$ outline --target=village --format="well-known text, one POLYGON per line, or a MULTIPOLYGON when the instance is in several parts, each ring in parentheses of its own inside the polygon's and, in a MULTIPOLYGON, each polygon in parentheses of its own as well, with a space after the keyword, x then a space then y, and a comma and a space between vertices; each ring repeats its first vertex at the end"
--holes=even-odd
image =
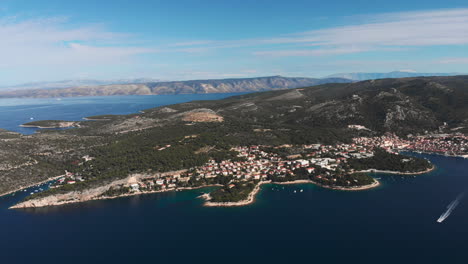
POLYGON ((410 136, 405 140, 393 134, 388 133, 382 136, 369 138, 367 137, 354 138, 354 142, 357 144, 369 147, 375 147, 382 148, 390 152, 393 151, 411 151, 429 153, 440 154, 450 156, 458 156, 468 158, 468 136, 459 133, 449 134, 435 134, 419 136, 410 136))
MULTIPOLYGON (((121 192, 136 192, 172 190, 179 188, 196 187, 214 184, 228 183, 233 187, 235 182, 266 181, 284 182, 305 179, 309 180, 311 175, 318 181, 329 181, 331 185, 344 175, 355 172, 346 165, 348 158, 362 159, 374 156, 371 148, 355 144, 325 145, 315 144, 295 147, 301 154, 294 154, 283 157, 276 153, 264 151, 267 146, 244 146, 234 147, 230 150, 237 152, 239 160, 235 161, 227 160, 220 161, 210 160, 202 166, 175 173, 163 173, 141 178, 138 182, 132 183, 122 188, 121 192)), ((78 173, 67 172, 64 176, 58 179, 50 188, 56 188, 63 185, 75 183, 86 180, 78 173)), ((346 185, 353 186, 358 183, 347 180, 346 185)), ((292 148, 292 145, 284 145, 276 148, 292 148)))
MULTIPOLYGON (((238 183, 247 182, 290 182, 300 180, 307 180, 327 186, 334 186, 342 188, 352 188, 369 184, 368 179, 356 178, 351 177, 359 172, 348 166, 348 160, 365 159, 373 157, 376 148, 384 150, 389 153, 397 154, 401 151, 411 151, 437 153, 448 155, 467 155, 468 143, 468 137, 460 134, 423 136, 415 136, 403 139, 393 134, 388 133, 379 137, 361 137, 353 139, 353 143, 332 145, 313 144, 300 146, 284 145, 275 147, 267 146, 238 146, 230 149, 238 153, 238 159, 217 161, 211 160, 201 166, 182 171, 149 175, 110 192, 106 195, 117 195, 127 193, 155 191, 165 191, 214 185, 227 185, 230 189, 238 183), (279 154, 281 151, 288 150, 290 155, 279 154)), ((78 173, 67 172, 64 176, 58 179, 50 188, 56 188, 63 185, 72 184, 87 180, 78 173)), ((84 163, 93 159, 89 157, 84 157, 84 163)), ((171 145, 167 145, 157 151, 162 151, 171 145)))

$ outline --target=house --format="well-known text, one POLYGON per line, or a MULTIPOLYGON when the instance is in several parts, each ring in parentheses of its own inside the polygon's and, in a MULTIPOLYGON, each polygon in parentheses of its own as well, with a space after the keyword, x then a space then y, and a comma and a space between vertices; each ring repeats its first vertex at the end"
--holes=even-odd
POLYGON ((139 185, 137 184, 134 184, 130 185, 132 191, 139 191, 139 185))

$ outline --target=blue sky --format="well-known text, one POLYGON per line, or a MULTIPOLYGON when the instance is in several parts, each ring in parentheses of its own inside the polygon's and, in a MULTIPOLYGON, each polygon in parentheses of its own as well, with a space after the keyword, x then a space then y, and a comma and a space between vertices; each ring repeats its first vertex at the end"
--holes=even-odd
POLYGON ((27 82, 85 78, 106 79, 148 77, 169 80, 248 77, 273 75, 319 77, 341 72, 384 72, 396 70, 414 70, 420 72, 453 72, 468 73, 468 1, 446 1, 433 0, 417 1, 351 1, 345 0, 311 1, 291 0, 285 1, 265 0, 245 1, 200 0, 168 1, 103 1, 74 1, 44 0, 40 1, 0 0, 0 86, 27 82))

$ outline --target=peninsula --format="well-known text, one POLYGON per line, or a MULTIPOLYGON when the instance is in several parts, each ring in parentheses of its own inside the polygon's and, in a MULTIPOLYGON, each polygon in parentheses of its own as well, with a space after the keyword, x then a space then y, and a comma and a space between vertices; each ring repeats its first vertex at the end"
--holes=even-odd
MULTIPOLYGON (((5 193, 66 173, 52 184, 50 189, 30 196, 12 208, 39 207, 141 194, 216 186, 209 194, 204 195, 208 206, 237 206, 252 203, 262 184, 309 183, 337 190, 357 191, 376 187, 380 183, 367 172, 380 171, 414 175, 428 172, 434 168, 427 160, 405 155, 403 151, 420 151, 460 156, 467 155, 468 145, 468 112, 464 103, 468 97, 468 76, 433 77, 377 80, 343 84, 328 84, 310 87, 242 95, 216 101, 198 101, 149 109, 136 114, 89 117, 90 121, 74 121, 74 128, 63 130, 41 130, 33 135, 23 135, 7 131, 0 131, 0 150, 5 158, 0 163, 1 192, 5 193)), ((61 121, 40 121, 45 126, 62 123, 61 121)))

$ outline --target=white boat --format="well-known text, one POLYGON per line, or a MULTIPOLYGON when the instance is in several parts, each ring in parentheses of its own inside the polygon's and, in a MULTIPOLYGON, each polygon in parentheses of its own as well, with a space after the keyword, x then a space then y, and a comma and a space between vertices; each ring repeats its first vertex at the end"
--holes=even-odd
POLYGON ((303 192, 303 189, 301 189, 300 192, 303 192))
POLYGON ((437 221, 439 223, 443 222, 452 212, 459 203, 458 200, 455 200, 447 207, 447 211, 441 215, 437 221))
POLYGON ((296 193, 296 190, 294 190, 294 193, 296 193))
POLYGON ((442 223, 446 218, 448 218, 454 209, 458 206, 459 202, 464 195, 464 193, 462 193, 452 202, 447 206, 447 210, 441 215, 437 221, 438 223, 442 223))

